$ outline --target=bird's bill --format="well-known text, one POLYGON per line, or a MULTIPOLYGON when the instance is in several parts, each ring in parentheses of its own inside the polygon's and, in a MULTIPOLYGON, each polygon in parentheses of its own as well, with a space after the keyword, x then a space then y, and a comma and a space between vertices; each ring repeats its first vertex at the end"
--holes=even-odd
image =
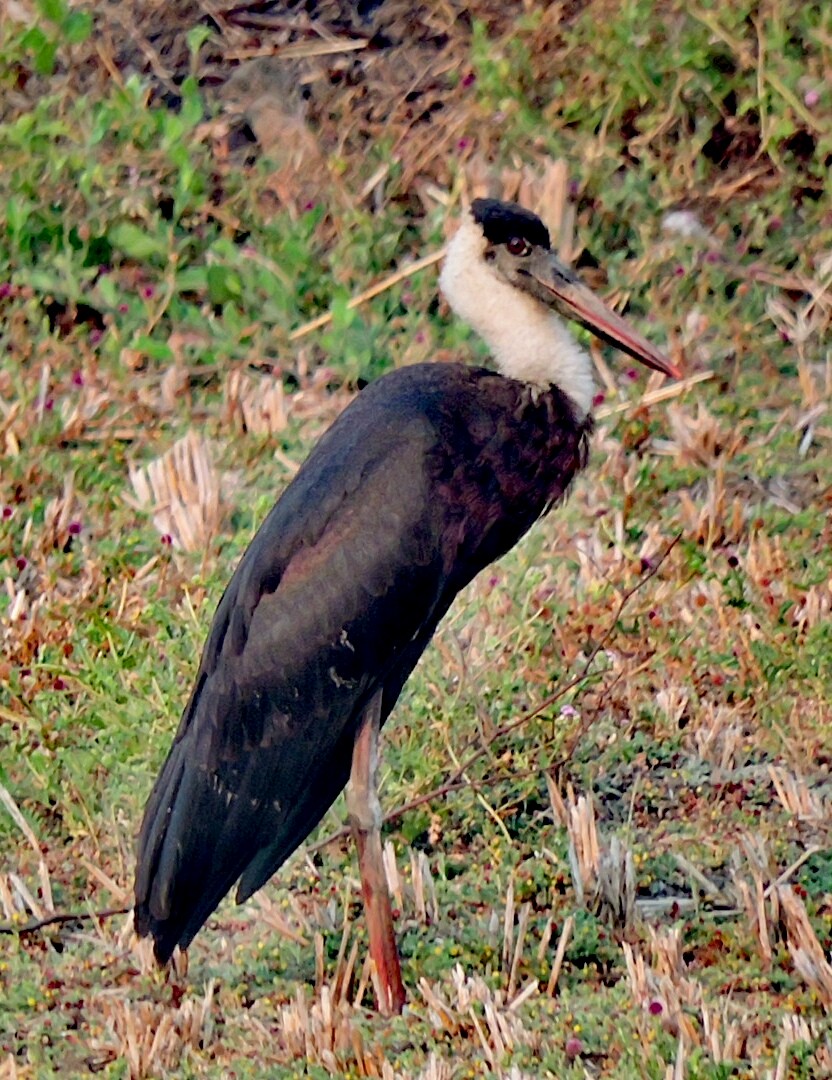
POLYGON ((558 274, 532 274, 537 284, 542 289, 548 302, 565 316, 580 323, 597 336, 636 359, 646 366, 672 377, 680 378, 683 374, 666 356, 627 322, 604 303, 585 285, 567 271, 568 276, 562 274, 563 268, 558 264, 558 274))

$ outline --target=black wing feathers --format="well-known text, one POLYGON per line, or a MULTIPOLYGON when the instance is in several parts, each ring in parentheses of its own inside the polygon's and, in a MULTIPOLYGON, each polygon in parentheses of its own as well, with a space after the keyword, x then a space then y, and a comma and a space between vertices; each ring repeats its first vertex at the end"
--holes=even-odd
POLYGON ((136 883, 136 928, 154 936, 157 956, 166 960, 177 944, 185 946, 238 878, 240 899, 262 885, 318 822, 348 780, 354 733, 363 708, 380 689, 384 719, 455 594, 482 568, 510 547, 563 490, 583 457, 586 433, 558 391, 536 396, 520 383, 461 365, 423 365, 395 372, 367 388, 330 428, 266 519, 239 564, 220 603, 205 646, 196 682, 171 750, 149 800, 141 832, 136 883))

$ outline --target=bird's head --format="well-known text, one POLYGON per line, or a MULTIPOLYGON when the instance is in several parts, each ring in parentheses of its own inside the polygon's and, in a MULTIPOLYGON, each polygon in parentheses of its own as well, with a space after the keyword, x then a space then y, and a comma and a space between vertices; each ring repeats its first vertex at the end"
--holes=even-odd
POLYGON ((651 368, 679 378, 680 372, 662 352, 604 303, 551 251, 548 229, 536 215, 516 204, 492 199, 476 199, 451 242, 439 284, 453 309, 476 329, 493 350, 498 366, 507 375, 543 385, 558 384, 587 413, 592 397, 592 367, 590 358, 552 313, 586 326, 592 333, 651 368))

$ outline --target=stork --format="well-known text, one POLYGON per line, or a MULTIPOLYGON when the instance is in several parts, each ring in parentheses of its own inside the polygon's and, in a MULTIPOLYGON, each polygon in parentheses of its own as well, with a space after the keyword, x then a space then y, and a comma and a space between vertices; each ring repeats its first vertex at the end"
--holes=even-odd
POLYGON ((459 363, 424 363, 392 371, 364 389, 329 428, 272 509, 241 559, 217 608, 193 688, 174 741, 147 803, 140 836, 135 887, 135 929, 151 938, 160 964, 189 943, 236 881, 238 903, 263 886, 315 827, 346 785, 348 818, 356 842, 371 954, 378 977, 381 1012, 400 1013, 405 997, 380 844, 381 809, 377 792, 379 732, 455 595, 482 570, 512 547, 562 497, 587 458, 593 392, 592 361, 558 316, 576 321, 649 367, 675 377, 680 373, 663 354, 603 303, 551 252, 548 230, 537 216, 516 204, 478 198, 449 244, 439 283, 451 307, 490 345, 497 371, 459 363))

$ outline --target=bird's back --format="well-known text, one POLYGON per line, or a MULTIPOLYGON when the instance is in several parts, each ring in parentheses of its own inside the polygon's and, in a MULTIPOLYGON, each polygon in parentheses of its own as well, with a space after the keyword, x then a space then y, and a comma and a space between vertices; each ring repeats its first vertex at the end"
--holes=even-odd
POLYGON ((384 719, 454 596, 478 571, 507 550, 564 491, 585 457, 587 424, 576 421, 568 401, 555 389, 545 394, 480 368, 433 364, 397 370, 364 390, 327 432, 274 507, 240 561, 215 614, 193 690, 171 750, 149 800, 141 832, 136 883, 136 928, 154 936, 157 956, 166 960, 177 944, 185 946, 239 877, 238 900, 261 886, 316 825, 348 780, 354 732, 364 706, 381 690, 384 719))

